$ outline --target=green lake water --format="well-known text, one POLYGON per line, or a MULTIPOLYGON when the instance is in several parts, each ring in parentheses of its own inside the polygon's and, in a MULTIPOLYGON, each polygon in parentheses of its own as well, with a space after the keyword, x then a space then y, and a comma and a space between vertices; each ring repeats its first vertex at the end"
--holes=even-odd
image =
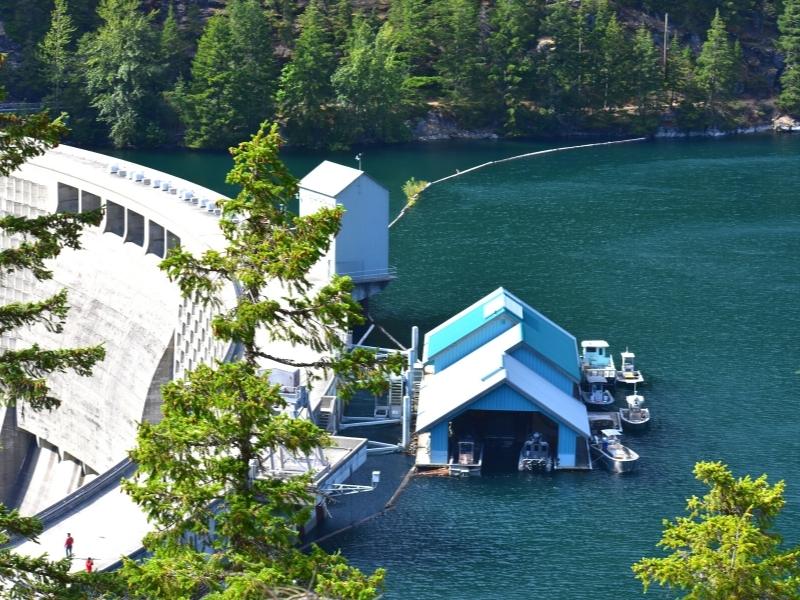
MULTIPOLYGON (((398 268, 398 279, 370 303, 372 316, 405 342, 413 323, 426 331, 501 284, 581 339, 608 339, 616 356, 627 346, 636 353, 647 382, 641 389, 654 416, 651 431, 627 441, 641 456, 639 472, 622 478, 600 471, 543 476, 495 475, 467 480, 423 478, 413 480, 393 510, 336 538, 328 549, 340 548, 352 562, 365 569, 388 568, 386 599, 533 598, 596 599, 641 597, 641 586, 631 575, 630 564, 645 555, 656 555, 662 518, 682 514, 686 497, 703 491, 690 474, 696 460, 723 460, 738 474, 767 472, 772 480, 787 479, 787 505, 778 524, 788 543, 800 544, 800 430, 796 407, 800 383, 800 137, 753 136, 728 139, 644 143, 587 149, 510 162, 471 173, 431 188, 391 232, 391 262, 398 268)), ((545 143, 485 142, 415 145, 365 151, 363 167, 392 192, 392 216, 403 204, 400 185, 411 176, 429 181, 489 160, 548 147, 545 143)), ((231 162, 224 155, 193 153, 123 153, 125 157, 228 193, 221 181, 231 162)), ((287 163, 300 177, 324 157, 355 166, 353 154, 286 154, 287 163)), ((672 598, 680 594, 655 590, 647 597, 672 598)))

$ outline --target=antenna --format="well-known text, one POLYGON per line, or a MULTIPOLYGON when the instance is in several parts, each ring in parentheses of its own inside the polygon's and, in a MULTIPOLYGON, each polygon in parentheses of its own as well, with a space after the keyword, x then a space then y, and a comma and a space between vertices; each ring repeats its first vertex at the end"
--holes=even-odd
POLYGON ((355 156, 355 160, 358 161, 358 168, 359 170, 363 170, 362 167, 362 153, 360 152, 355 156))

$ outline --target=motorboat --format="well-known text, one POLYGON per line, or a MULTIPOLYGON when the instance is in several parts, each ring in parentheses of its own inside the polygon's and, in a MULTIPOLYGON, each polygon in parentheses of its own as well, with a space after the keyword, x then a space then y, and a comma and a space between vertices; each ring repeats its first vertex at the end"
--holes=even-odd
POLYGON ((590 410, 606 410, 613 406, 615 401, 613 396, 607 388, 608 383, 606 378, 602 375, 588 375, 584 377, 589 388, 581 390, 581 396, 583 401, 590 410))
POLYGON ((603 340, 588 340, 581 342, 581 366, 584 376, 601 376, 611 382, 615 382, 616 372, 613 357, 610 352, 608 343, 603 340))
POLYGON ((619 412, 624 431, 638 431, 646 428, 650 421, 650 413, 649 409, 643 406, 644 398, 641 394, 637 394, 634 389, 634 394, 626 395, 627 408, 620 408, 619 412))
POLYGON ((626 350, 625 352, 620 353, 621 360, 620 369, 616 371, 615 379, 617 383, 632 385, 640 384, 644 381, 641 371, 637 370, 635 366, 635 354, 626 350))
POLYGON ((590 446, 594 460, 600 460, 609 471, 616 473, 624 473, 633 471, 635 468, 640 455, 622 444, 620 440, 622 433, 616 429, 604 429, 597 435, 593 436, 590 446))
POLYGON ((451 458, 448 465, 450 475, 462 476, 481 475, 483 452, 483 446, 474 440, 470 435, 456 442, 455 453, 451 458))
POLYGON ((518 472, 542 470, 546 472, 551 472, 553 468, 553 459, 551 453, 549 442, 545 440, 539 432, 535 432, 524 442, 520 451, 518 463, 518 472))

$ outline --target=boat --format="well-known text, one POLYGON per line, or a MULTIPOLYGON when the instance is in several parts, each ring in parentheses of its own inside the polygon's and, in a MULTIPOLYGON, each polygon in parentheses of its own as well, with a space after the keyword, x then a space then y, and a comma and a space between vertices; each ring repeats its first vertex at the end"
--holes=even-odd
POLYGON ((518 472, 542 470, 546 472, 551 472, 553 468, 553 459, 551 453, 549 442, 545 440, 539 432, 533 432, 524 443, 520 451, 518 463, 518 472))
POLYGON ((627 408, 620 408, 619 413, 622 424, 625 431, 638 431, 646 428, 650 421, 650 412, 648 408, 641 406, 644 402, 644 396, 637 394, 634 389, 634 394, 626 396, 627 408))
POLYGON ((600 460, 609 471, 616 473, 624 473, 633 471, 635 468, 640 455, 622 444, 620 440, 621 432, 616 429, 603 429, 600 434, 593 437, 590 447, 595 460, 600 460))
POLYGON ((607 342, 603 340, 588 340, 581 342, 582 353, 581 356, 581 367, 585 377, 592 376, 601 376, 611 382, 615 382, 616 372, 613 357, 609 351, 609 346, 607 342))
POLYGON ((637 370, 635 366, 635 354, 626 350, 625 352, 620 353, 621 360, 620 369, 616 371, 615 379, 617 383, 621 383, 631 385, 635 385, 643 382, 644 380, 641 371, 637 370))
POLYGON ((450 475, 457 476, 467 476, 480 475, 482 466, 483 448, 481 444, 477 442, 470 436, 467 436, 456 443, 455 454, 451 458, 448 465, 450 475))
POLYGON ((608 383, 606 378, 601 375, 587 375, 585 379, 589 389, 581 389, 581 398, 590 410, 606 410, 613 406, 614 402, 614 398, 607 388, 608 383))

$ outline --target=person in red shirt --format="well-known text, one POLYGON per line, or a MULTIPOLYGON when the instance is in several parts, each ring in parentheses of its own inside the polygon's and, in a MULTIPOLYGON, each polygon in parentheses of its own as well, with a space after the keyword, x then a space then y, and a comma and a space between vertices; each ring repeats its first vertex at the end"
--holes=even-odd
POLYGON ((86 561, 85 566, 87 573, 92 573, 93 569, 94 563, 91 557, 88 557, 86 561))
POLYGON ((66 540, 64 544, 65 552, 67 558, 72 558, 73 554, 73 546, 74 540, 70 533, 68 533, 66 540))

